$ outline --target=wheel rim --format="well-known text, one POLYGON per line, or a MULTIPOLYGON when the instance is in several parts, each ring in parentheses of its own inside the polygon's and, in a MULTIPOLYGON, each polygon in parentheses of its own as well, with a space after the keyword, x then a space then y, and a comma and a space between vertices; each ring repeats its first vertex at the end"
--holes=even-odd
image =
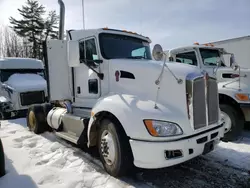
POLYGON ((30 111, 28 118, 29 120, 30 130, 34 131, 33 130, 35 129, 36 123, 35 119, 35 115, 33 111, 30 111))
POLYGON ((115 153, 116 155, 115 148, 115 142, 111 133, 107 130, 106 130, 102 133, 101 138, 101 143, 100 147, 101 151, 101 155, 102 155, 105 161, 108 165, 112 165, 114 163, 115 159, 115 153))
POLYGON ((224 112, 221 111, 222 117, 222 121, 226 122, 225 123, 225 133, 229 132, 231 130, 232 124, 231 117, 230 119, 229 115, 224 112))

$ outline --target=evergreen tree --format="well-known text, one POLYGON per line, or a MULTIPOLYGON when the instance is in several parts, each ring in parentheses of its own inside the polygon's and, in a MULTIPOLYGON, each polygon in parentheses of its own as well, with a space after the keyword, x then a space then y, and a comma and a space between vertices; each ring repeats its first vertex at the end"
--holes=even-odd
POLYGON ((49 12, 48 17, 44 20, 44 16, 46 12, 44 6, 39 4, 37 0, 27 0, 26 4, 24 7, 23 5, 21 9, 17 9, 22 17, 22 19, 18 20, 12 17, 10 17, 10 22, 11 26, 16 33, 20 36, 26 38, 32 45, 32 57, 41 59, 42 58, 41 51, 42 47, 41 45, 43 40, 47 40, 47 38, 57 38, 58 35, 56 31, 59 18, 58 17, 55 11, 53 11, 49 12))
POLYGON ((57 26, 59 22, 59 17, 56 13, 56 11, 50 11, 47 18, 46 17, 45 26, 45 40, 49 39, 47 38, 49 37, 53 39, 58 39, 58 26, 57 26))

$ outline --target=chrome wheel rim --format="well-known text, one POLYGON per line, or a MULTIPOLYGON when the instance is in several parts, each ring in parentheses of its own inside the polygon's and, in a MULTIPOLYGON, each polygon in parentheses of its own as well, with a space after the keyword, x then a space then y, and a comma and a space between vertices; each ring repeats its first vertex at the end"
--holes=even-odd
POLYGON ((116 154, 115 147, 115 142, 113 137, 111 133, 107 130, 106 130, 102 133, 101 138, 101 145, 100 143, 101 154, 103 157, 105 161, 108 165, 112 165, 114 163, 115 159, 116 156, 114 155, 116 154))
POLYGON ((35 116, 34 112, 32 111, 30 111, 28 118, 29 119, 30 129, 32 131, 34 131, 36 125, 35 116))
POLYGON ((231 130, 232 124, 231 117, 230 119, 229 115, 224 112, 221 112, 222 117, 222 121, 225 122, 225 133, 229 132, 231 130))

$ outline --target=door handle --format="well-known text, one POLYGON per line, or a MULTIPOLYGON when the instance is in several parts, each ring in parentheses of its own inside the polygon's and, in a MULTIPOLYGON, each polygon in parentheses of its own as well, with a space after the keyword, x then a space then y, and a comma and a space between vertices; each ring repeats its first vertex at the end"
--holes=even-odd
POLYGON ((80 94, 81 93, 81 89, 78 85, 77 89, 77 93, 80 94))

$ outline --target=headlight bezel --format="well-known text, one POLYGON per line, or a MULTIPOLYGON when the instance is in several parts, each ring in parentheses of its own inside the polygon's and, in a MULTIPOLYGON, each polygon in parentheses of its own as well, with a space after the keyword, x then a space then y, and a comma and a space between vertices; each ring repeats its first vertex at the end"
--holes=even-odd
POLYGON ((169 121, 153 119, 144 119, 143 122, 145 126, 146 129, 150 135, 154 137, 165 138, 178 136, 183 135, 183 131, 181 127, 176 123, 169 121), (154 127, 153 123, 155 123, 153 122, 161 124, 162 122, 162 125, 157 125, 160 127, 166 127, 170 125, 175 127, 178 131, 181 131, 177 134, 160 135, 154 127), (151 121, 151 125, 150 123, 151 121))

